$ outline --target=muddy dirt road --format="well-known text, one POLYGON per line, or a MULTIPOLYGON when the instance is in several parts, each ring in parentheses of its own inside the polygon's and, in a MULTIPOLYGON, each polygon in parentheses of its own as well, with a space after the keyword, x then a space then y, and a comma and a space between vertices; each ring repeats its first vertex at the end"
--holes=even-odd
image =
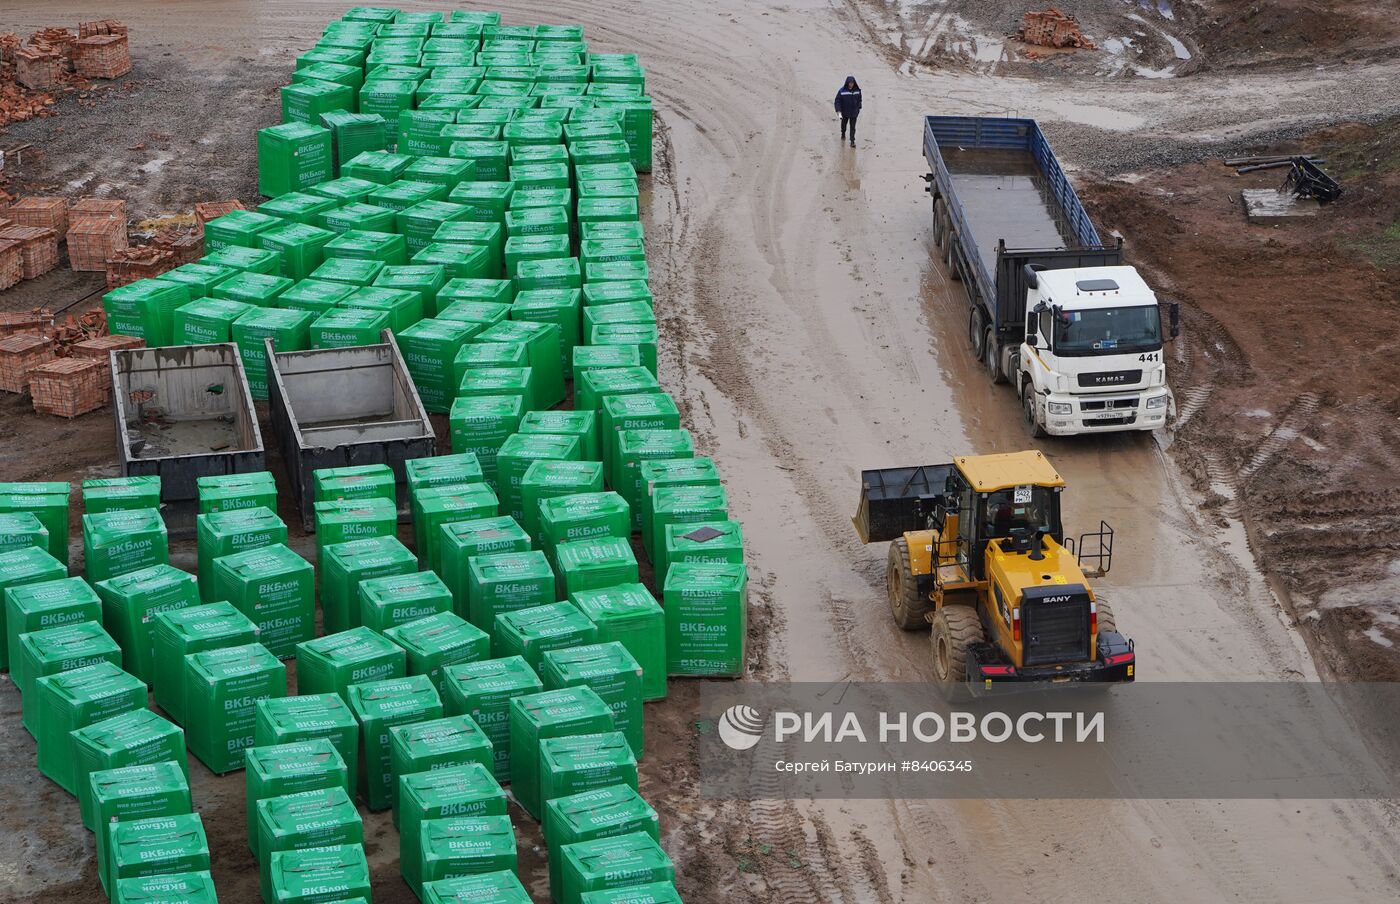
MULTIPOLYGON (((754 680, 927 680, 927 635, 899 633, 884 608, 883 549, 860 548, 849 525, 862 468, 942 461, 962 452, 1004 451, 1030 445, 1010 391, 990 385, 966 350, 961 292, 934 263, 921 179, 920 113, 1017 111, 1051 121, 1072 164, 1093 166, 1104 136, 1122 130, 1212 138, 1307 117, 1310 103, 1395 105, 1400 66, 1368 63, 1362 92, 1343 91, 1341 74, 1316 73, 1294 85, 1247 74, 1142 84, 1047 84, 954 73, 915 73, 891 59, 848 7, 809 0, 766 6, 734 0, 699 3, 496 3, 511 21, 580 21, 597 47, 641 53, 657 103, 661 164, 653 178, 647 238, 665 338, 662 380, 679 399, 704 451, 718 458, 750 544, 754 680), (858 73, 867 97, 856 150, 838 144, 830 97, 847 71, 858 73)), ((684 687, 647 712, 652 736, 643 792, 661 799, 664 839, 689 902, 1129 901, 1303 902, 1324 899, 1391 899, 1400 895, 1400 836, 1394 811, 1382 804, 1200 801, 719 803, 695 800, 684 687)), ((1229 680, 1309 678, 1317 671, 1249 559, 1244 539, 1203 525, 1190 510, 1167 459, 1147 436, 1043 444, 1070 484, 1067 519, 1081 531, 1105 518, 1119 530, 1114 572, 1104 585, 1122 627, 1139 644, 1142 680, 1229 680)), ((126 20, 183 64, 217 79, 283 67, 345 3, 291 3, 108 3, 103 12, 126 20)), ((247 120, 238 154, 251 154, 251 128, 275 117, 273 94, 239 85, 240 100, 266 99, 247 120)), ((89 4, 57 3, 19 15, 19 30, 73 18, 89 4)), ((123 133, 112 140, 114 172, 135 161, 123 133)), ((192 120, 219 98, 189 97, 192 120)))

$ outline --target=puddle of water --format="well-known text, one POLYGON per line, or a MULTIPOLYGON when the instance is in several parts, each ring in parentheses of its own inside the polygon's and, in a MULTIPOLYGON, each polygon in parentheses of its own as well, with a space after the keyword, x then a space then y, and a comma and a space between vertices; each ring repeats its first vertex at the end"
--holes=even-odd
POLYGON ((1383 647, 1390 648, 1394 646, 1394 642, 1384 635, 1378 627, 1373 626, 1367 629, 1364 633, 1366 637, 1375 643, 1383 647))

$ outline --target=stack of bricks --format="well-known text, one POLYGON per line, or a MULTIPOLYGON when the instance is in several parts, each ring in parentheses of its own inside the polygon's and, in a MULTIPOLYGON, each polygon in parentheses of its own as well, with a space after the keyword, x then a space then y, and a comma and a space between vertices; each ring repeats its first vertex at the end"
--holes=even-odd
POLYGON ((20 333, 28 333, 43 334, 53 325, 53 312, 43 309, 35 309, 28 312, 0 312, 0 339, 20 333))
POLYGON ((58 235, 54 230, 14 225, 0 231, 0 240, 11 239, 20 242, 20 249, 23 279, 33 279, 48 272, 56 267, 58 260, 58 235))
POLYGON ((65 71, 72 71, 72 61, 74 46, 77 37, 71 30, 60 27, 49 27, 36 32, 29 38, 28 45, 40 50, 48 50, 59 54, 63 64, 65 71))
POLYGON ((30 376, 33 370, 56 359, 52 341, 44 336, 30 333, 21 333, 0 340, 0 390, 15 393, 23 393, 30 383, 30 376))
POLYGON ((79 201, 70 212, 71 225, 67 234, 68 252, 72 269, 76 271, 105 271, 109 261, 129 247, 124 201, 89 198, 79 201))
POLYGON ((45 197, 33 196, 16 200, 5 213, 16 225, 44 229, 51 229, 57 234, 63 234, 67 228, 68 220, 67 201, 61 197, 45 197))
POLYGON ((127 35, 128 31, 127 26, 117 20, 111 19, 106 19, 79 23, 79 37, 86 37, 100 35, 127 35))
POLYGON ((109 352, 114 351, 132 349, 144 347, 144 340, 139 337, 120 335, 107 335, 84 340, 73 344, 69 349, 72 357, 98 360, 104 363, 109 363, 109 352))
POLYGON ((23 45, 18 35, 12 32, 7 32, 0 35, 0 58, 4 63, 13 64, 15 61, 14 53, 23 45))
POLYGON ((23 279, 23 273, 21 243, 13 239, 0 239, 0 290, 8 289, 23 279))
POLYGON ((62 57, 57 52, 33 47, 23 47, 14 51, 16 67, 16 79, 21 85, 32 90, 46 90, 61 87, 63 74, 67 71, 62 57))
POLYGON ((29 389, 35 412, 70 418, 101 408, 108 402, 111 393, 110 370, 107 362, 91 358, 68 357, 58 359, 29 370, 29 389))
POLYGON ((153 278, 174 268, 180 264, 173 251, 152 245, 127 248, 117 251, 106 262, 106 283, 109 288, 114 288, 132 283, 142 279, 153 278))
POLYGON ((169 247, 174 255, 176 266, 195 262, 204 256, 204 239, 201 231, 188 233, 182 235, 171 242, 169 247))
POLYGON ((76 41, 74 60, 75 71, 80 75, 89 78, 113 79, 130 72, 131 66, 127 36, 123 34, 100 34, 81 38, 76 41))
POLYGON ((202 202, 194 204, 194 212, 201 230, 209 221, 225 215, 235 210, 247 210, 241 201, 235 200, 202 202))

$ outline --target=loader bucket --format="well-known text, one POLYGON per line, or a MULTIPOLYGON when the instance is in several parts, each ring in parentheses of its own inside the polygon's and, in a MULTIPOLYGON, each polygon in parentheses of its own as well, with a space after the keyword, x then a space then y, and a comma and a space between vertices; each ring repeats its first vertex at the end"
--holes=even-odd
POLYGON ((925 529, 935 504, 941 501, 945 495, 949 477, 954 473, 954 464, 942 464, 863 471, 861 475, 861 494, 857 513, 852 520, 862 543, 885 542, 900 538, 905 532, 925 529))

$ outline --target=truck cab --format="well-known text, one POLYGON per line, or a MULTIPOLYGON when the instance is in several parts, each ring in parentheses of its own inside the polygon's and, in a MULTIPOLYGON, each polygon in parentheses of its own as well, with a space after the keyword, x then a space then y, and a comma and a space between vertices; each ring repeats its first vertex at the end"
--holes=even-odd
POLYGON ((1026 267, 1025 338, 1019 349, 1017 386, 1028 425, 1035 436, 1163 428, 1173 409, 1174 399, 1167 384, 1162 344, 1177 333, 1176 306, 1168 307, 1168 324, 1164 327, 1161 307, 1155 294, 1134 268, 1127 266, 1093 267, 1049 270, 1026 267))

